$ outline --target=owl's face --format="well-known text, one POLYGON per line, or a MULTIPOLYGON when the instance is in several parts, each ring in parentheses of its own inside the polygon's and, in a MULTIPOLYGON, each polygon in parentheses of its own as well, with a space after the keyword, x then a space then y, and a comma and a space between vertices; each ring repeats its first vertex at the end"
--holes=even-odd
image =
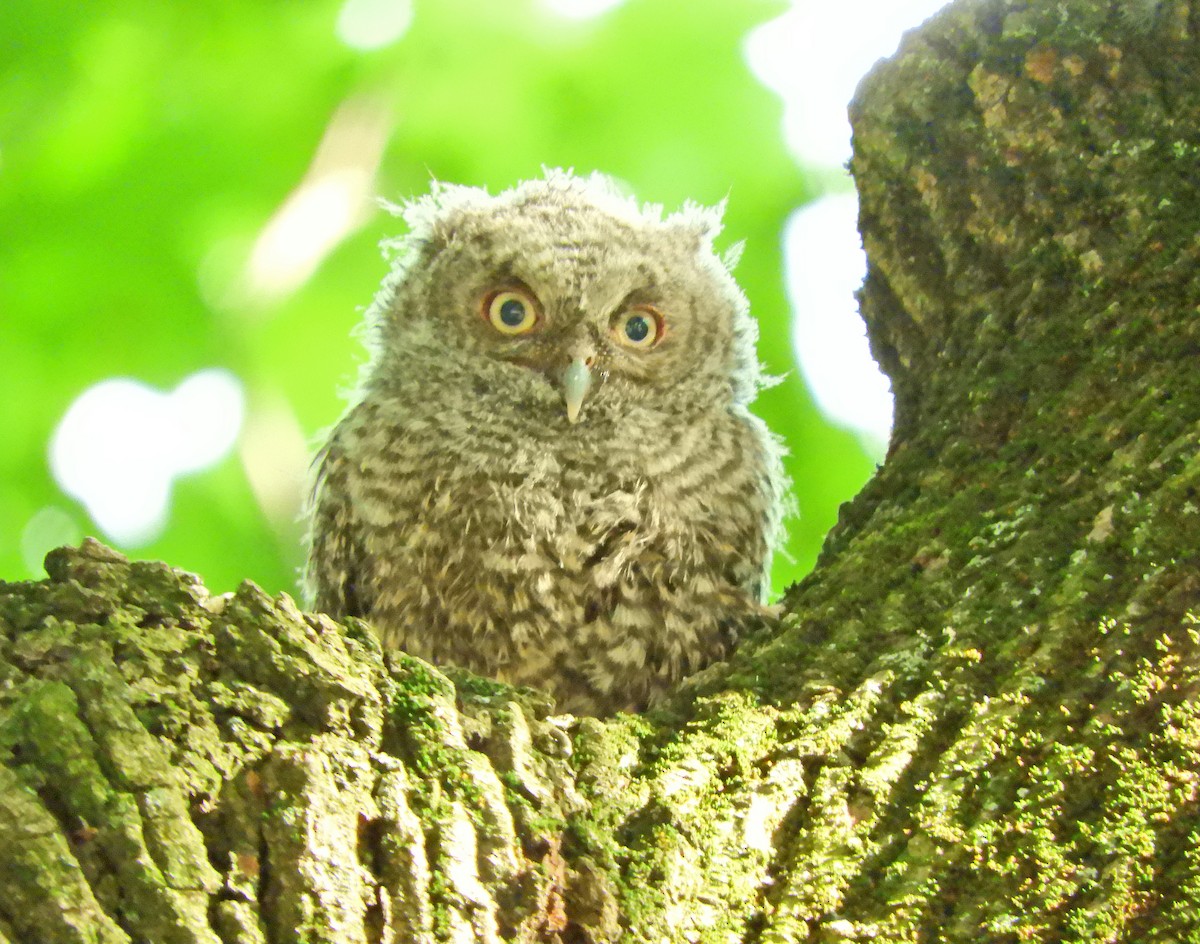
POLYGON ((384 348, 402 356, 378 358, 376 372, 403 371, 403 354, 418 351, 443 361, 445 383, 470 376, 473 397, 519 399, 573 425, 615 419, 630 411, 678 414, 680 409, 748 401, 756 388, 757 368, 753 353, 754 328, 741 293, 710 245, 717 226, 715 214, 697 211, 665 218, 632 206, 590 180, 554 175, 495 197, 456 187, 447 206, 423 207, 431 213, 402 271, 385 294, 380 329, 384 348))

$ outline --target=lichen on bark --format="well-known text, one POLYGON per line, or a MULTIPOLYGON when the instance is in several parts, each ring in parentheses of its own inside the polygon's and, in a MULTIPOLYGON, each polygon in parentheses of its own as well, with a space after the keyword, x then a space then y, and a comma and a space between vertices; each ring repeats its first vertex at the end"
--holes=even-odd
POLYGON ((95 543, 51 554, 46 581, 0 587, 0 941, 754 941, 1184 941, 1200 939, 1200 412, 1197 158, 1200 142, 1200 8, 1183 2, 959 0, 917 31, 864 81, 852 110, 862 230, 870 268, 860 299, 876 354, 894 382, 898 421, 886 464, 844 511, 813 574, 786 594, 781 625, 746 639, 729 663, 707 669, 651 713, 603 720, 556 717, 546 698, 382 652, 364 623, 340 626, 251 586, 214 599, 191 577, 160 564, 132 563, 95 543))
POLYGON ((249 583, 227 597, 212 598, 194 578, 158 563, 133 563, 92 541, 50 554, 43 583, 5 585, 0 596, 0 778, 0 826, 10 852, 0 852, 0 916, 16 940, 194 942, 496 940, 567 929, 560 901, 573 874, 561 856, 558 834, 568 812, 577 807, 561 731, 545 720, 547 702, 482 683, 459 689, 434 669, 402 656, 387 662, 369 629, 300 613, 286 596, 271 599, 249 583), (470 723, 471 712, 486 713, 488 725, 470 723))

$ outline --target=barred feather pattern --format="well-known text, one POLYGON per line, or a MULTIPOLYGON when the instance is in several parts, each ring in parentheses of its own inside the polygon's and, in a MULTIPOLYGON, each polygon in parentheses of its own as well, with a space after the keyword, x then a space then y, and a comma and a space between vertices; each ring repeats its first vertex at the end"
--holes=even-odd
POLYGON ((426 659, 551 692, 563 711, 600 715, 643 708, 685 676, 725 657, 744 626, 761 618, 771 551, 779 536, 784 482, 777 441, 747 407, 762 382, 754 350, 756 331, 744 297, 712 248, 721 212, 692 206, 670 216, 622 197, 607 179, 547 170, 546 176, 495 196, 472 188, 442 186, 401 210, 410 233, 395 245, 398 260, 366 317, 371 356, 351 406, 330 434, 315 463, 306 579, 313 605, 336 616, 359 615, 372 622, 384 644, 426 659), (528 333, 508 335, 487 320, 487 303, 498 289, 518 291, 538 316, 528 333), (662 317, 661 339, 637 348, 613 332, 630 305, 662 317), (573 359, 586 363, 592 382, 573 421, 564 406, 564 371, 573 359))

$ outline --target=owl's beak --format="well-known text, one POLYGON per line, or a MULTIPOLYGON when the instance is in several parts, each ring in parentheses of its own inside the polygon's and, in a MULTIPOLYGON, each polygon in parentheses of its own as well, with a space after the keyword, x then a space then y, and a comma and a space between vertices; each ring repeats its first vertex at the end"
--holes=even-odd
POLYGON ((567 413, 568 421, 573 424, 577 422, 580 409, 584 400, 592 385, 592 375, 589 362, 593 359, 589 356, 575 356, 565 370, 562 377, 562 384, 567 413))

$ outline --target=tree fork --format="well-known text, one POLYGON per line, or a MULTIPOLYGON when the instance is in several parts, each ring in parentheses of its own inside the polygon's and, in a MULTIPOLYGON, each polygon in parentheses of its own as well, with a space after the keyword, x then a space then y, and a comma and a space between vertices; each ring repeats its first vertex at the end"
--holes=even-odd
POLYGON ((247 585, 222 598, 161 563, 132 563, 94 542, 50 554, 47 581, 0 586, 0 942, 561 941, 1180 941, 1200 938, 1200 497, 1199 278, 1200 8, 1184 2, 961 0, 918 30, 866 79, 852 108, 862 230, 870 267, 861 298, 873 345, 897 392, 897 424, 887 463, 845 510, 813 574, 786 594, 783 626, 748 639, 729 663, 702 672, 656 712, 601 721, 555 717, 546 699, 381 651, 365 624, 339 626, 247 585))

